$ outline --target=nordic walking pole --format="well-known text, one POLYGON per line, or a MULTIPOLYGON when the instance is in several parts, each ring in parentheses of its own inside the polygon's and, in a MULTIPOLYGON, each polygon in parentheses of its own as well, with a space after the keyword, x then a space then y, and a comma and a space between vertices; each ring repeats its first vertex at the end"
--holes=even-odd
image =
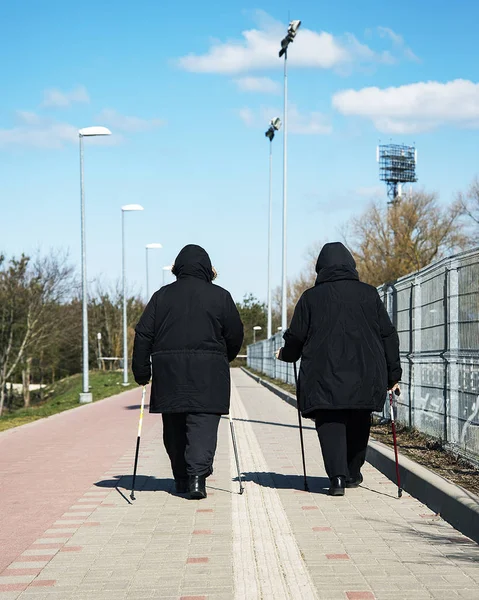
POLYGON ((296 362, 293 363, 294 371, 294 375, 296 387, 296 393, 297 405, 298 417, 300 436, 302 456, 303 467, 304 479, 304 490, 309 491, 307 479, 305 457, 303 434, 301 415, 299 404, 298 391, 298 381, 297 366, 296 362))
POLYGON ((396 472, 398 491, 398 498, 402 498, 402 491, 400 479, 399 462, 398 457, 397 442, 395 421, 394 412, 394 406, 393 391, 389 390, 390 409, 392 428, 394 446, 395 458, 396 472))
POLYGON ((137 469, 139 454, 140 443, 142 427, 145 400, 146 392, 146 386, 143 386, 142 393, 140 414, 139 421, 138 430, 138 434, 136 448, 133 477, 132 484, 132 488, 130 496, 131 499, 134 500, 136 499, 134 494, 137 469))
POLYGON ((230 413, 228 414, 229 420, 231 433, 233 446, 234 450, 236 465, 237 466, 238 478, 240 488, 239 495, 243 494, 244 490, 242 481, 240 465, 235 433, 233 421, 230 413))

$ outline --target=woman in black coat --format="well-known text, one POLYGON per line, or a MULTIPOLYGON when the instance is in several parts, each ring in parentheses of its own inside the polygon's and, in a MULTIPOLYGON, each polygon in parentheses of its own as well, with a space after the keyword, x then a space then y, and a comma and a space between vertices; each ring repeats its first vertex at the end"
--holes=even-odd
POLYGON ((190 492, 191 498, 206 498, 205 478, 211 474, 217 441, 217 432, 221 414, 229 413, 230 395, 230 373, 229 364, 237 355, 243 342, 243 326, 237 309, 229 292, 211 283, 216 275, 205 249, 195 245, 188 245, 181 250, 172 269, 177 281, 158 290, 151 298, 136 328, 132 365, 135 380, 140 385, 146 385, 152 376, 150 413, 162 413, 164 444, 170 459, 178 493, 190 492))
POLYGON ((363 480, 360 470, 364 463, 370 430, 371 412, 383 410, 388 388, 399 392, 398 384, 402 374, 400 362, 398 335, 375 288, 359 281, 355 260, 342 243, 330 243, 323 246, 316 265, 317 279, 314 287, 304 293, 296 306, 290 328, 284 334, 285 346, 279 351, 278 358, 286 362, 296 362, 301 356, 298 396, 303 416, 315 419, 326 470, 331 482, 330 495, 344 495, 344 487, 357 487, 363 480))

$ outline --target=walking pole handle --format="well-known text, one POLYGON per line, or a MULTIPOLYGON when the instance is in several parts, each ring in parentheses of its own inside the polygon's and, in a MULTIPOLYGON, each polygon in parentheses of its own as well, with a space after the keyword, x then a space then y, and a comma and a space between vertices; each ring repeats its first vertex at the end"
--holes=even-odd
POLYGON ((138 437, 141 437, 143 419, 144 413, 144 409, 146 393, 146 386, 143 386, 142 391, 141 405, 138 429, 138 437))

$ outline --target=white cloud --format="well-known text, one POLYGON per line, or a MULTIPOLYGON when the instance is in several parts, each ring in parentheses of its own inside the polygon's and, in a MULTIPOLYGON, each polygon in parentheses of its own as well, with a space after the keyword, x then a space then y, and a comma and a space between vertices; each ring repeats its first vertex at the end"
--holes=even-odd
MULTIPOLYGON (((179 58, 176 64, 188 71, 203 73, 238 74, 256 70, 275 68, 281 68, 282 62, 278 56, 281 41, 286 31, 285 25, 262 12, 258 12, 256 19, 260 21, 259 28, 242 31, 242 39, 226 41, 212 40, 209 50, 203 55, 192 54, 179 58)), ((390 52, 376 52, 361 42, 352 34, 347 34, 337 37, 325 31, 315 31, 302 26, 291 48, 288 58, 292 66, 329 69, 334 68, 344 70, 344 67, 357 63, 392 63, 393 58, 390 52)))
POLYGON ((370 120, 379 131, 386 133, 409 134, 433 130, 444 125, 450 125, 466 128, 479 128, 479 83, 459 79, 445 83, 429 81, 382 89, 375 87, 370 87, 357 90, 348 89, 335 94, 332 101, 334 108, 344 115, 359 116, 370 120))
POLYGON ((381 26, 377 28, 380 37, 385 38, 391 40, 393 44, 399 52, 402 55, 409 60, 415 61, 419 60, 412 50, 406 44, 403 37, 392 30, 391 28, 381 26))
MULTIPOLYGON (((61 148, 71 143, 78 143, 78 135, 79 127, 68 123, 58 121, 34 112, 21 110, 15 112, 17 122, 15 126, 7 129, 0 129, 0 147, 25 146, 40 148, 51 148, 56 149, 61 148)), ((112 136, 91 138, 88 144, 105 145, 116 145, 123 141, 122 131, 130 133, 149 131, 164 124, 161 119, 146 119, 130 116, 124 116, 112 109, 105 109, 97 116, 98 124, 106 125, 112 128, 112 136)))
POLYGON ((278 83, 267 77, 242 77, 234 80, 238 87, 242 91, 253 92, 257 92, 271 94, 276 94, 280 92, 281 87, 278 83))
POLYGON ((43 106, 48 107, 67 107, 74 103, 89 103, 90 99, 86 89, 84 86, 78 86, 69 92, 63 92, 55 88, 46 90, 44 92, 43 106))
MULTIPOLYGON (((290 105, 288 111, 288 133, 307 135, 327 135, 332 133, 332 127, 327 118, 322 113, 315 111, 301 113, 295 105, 290 105)), ((239 111, 239 115, 242 121, 249 127, 253 127, 257 128, 264 127, 265 129, 271 118, 277 115, 282 115, 282 111, 275 108, 263 108, 256 112, 248 108, 244 108, 239 111)))
POLYGON ((39 148, 60 148, 67 144, 78 141, 78 129, 72 125, 44 118, 31 112, 21 111, 17 111, 17 117, 18 125, 9 129, 0 129, 0 147, 23 146, 27 146, 39 148))
MULTIPOLYGON (((78 127, 68 123, 60 122, 50 118, 41 116, 36 113, 28 111, 16 111, 16 118, 17 124, 13 127, 5 129, 0 129, 0 147, 27 147, 53 149, 59 149, 71 144, 78 144, 78 127)), ((120 135, 106 137, 92 138, 88 144, 109 145, 115 145, 123 140, 120 135)))
POLYGON ((165 125, 164 121, 160 119, 145 119, 134 116, 125 116, 112 109, 104 109, 97 117, 98 121, 112 128, 112 130, 127 132, 132 133, 149 131, 153 129, 165 125))

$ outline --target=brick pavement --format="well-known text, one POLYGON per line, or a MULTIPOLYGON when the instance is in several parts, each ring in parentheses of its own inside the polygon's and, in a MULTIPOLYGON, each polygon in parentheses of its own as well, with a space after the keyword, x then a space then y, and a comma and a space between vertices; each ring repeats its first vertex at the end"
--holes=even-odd
MULTIPOLYGON (((409 495, 396 499, 395 486, 369 465, 364 468, 365 482, 361 488, 347 491, 345 498, 329 498, 316 435, 310 421, 305 422, 305 440, 311 493, 302 492, 301 459, 295 410, 241 372, 234 370, 232 408, 247 491, 239 497, 227 419, 222 419, 214 476, 208 480, 208 499, 198 502, 174 494, 167 459, 161 443, 161 419, 156 415, 146 415, 139 471, 137 501, 128 502, 138 410, 124 411, 140 394, 139 390, 70 413, 78 413, 83 437, 90 428, 94 439, 98 417, 95 407, 108 405, 109 425, 103 423, 105 443, 114 446, 105 452, 98 443, 94 448, 100 459, 87 465, 76 482, 73 495, 47 498, 57 515, 48 524, 38 513, 20 504, 16 515, 29 537, 15 557, 8 554, 8 566, 0 575, 0 600, 14 599, 103 600, 155 598, 193 600, 321 599, 366 600, 479 599, 479 548, 409 495)), ((13 460, 2 459, 2 483, 21 493, 36 463, 23 455, 20 472, 15 474, 13 460)), ((61 437, 62 419, 58 418, 55 432, 52 419, 48 425, 48 449, 41 456, 44 461, 54 460, 56 435, 61 437)), ((68 468, 54 462, 48 477, 54 476, 63 490, 69 489, 72 463, 68 468)), ((29 435, 40 439, 48 421, 21 432, 23 444, 29 444, 29 435)), ((75 441, 81 434, 75 435, 75 417, 69 425, 69 436, 75 441)), ((79 449, 69 450, 62 440, 61 449, 71 458, 79 449)), ((0 557, 7 555, 1 545, 0 557)))

